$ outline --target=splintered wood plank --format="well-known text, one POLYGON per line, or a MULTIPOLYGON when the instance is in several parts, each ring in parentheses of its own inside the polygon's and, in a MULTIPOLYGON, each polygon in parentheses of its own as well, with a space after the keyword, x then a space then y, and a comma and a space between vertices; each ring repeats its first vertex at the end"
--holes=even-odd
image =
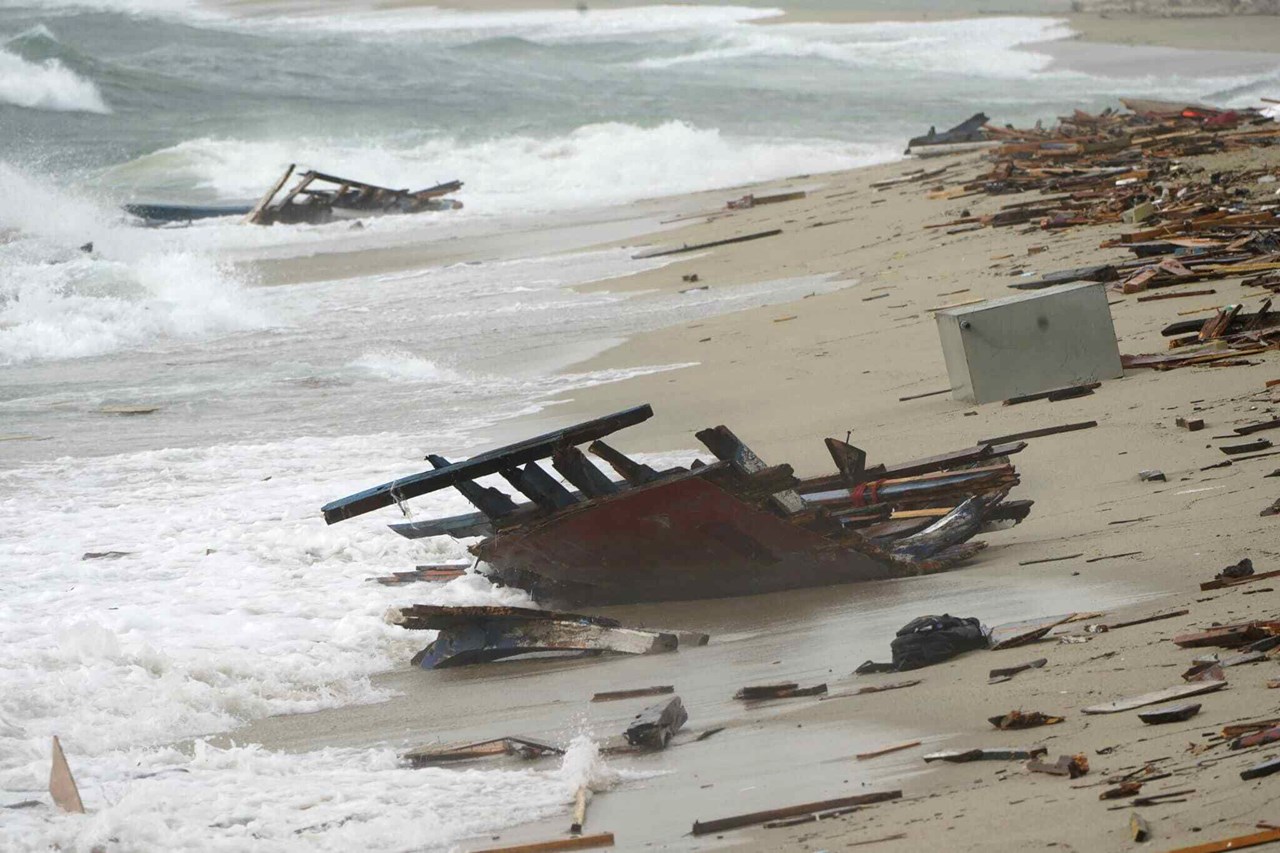
POLYGON ((1280 841, 1280 829, 1273 829, 1259 832, 1175 849, 1167 853, 1222 853, 1222 851, 1232 851, 1280 841))

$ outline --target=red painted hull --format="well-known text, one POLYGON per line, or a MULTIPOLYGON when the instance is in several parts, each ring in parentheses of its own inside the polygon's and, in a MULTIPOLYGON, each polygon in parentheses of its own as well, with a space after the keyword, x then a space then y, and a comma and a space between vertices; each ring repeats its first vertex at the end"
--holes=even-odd
POLYGON ((586 503, 516 528, 500 531, 473 547, 472 552, 488 565, 490 574, 508 584, 532 590, 541 600, 574 606, 727 597, 814 586, 881 579, 914 574, 911 568, 866 554, 738 498, 693 472, 586 503))

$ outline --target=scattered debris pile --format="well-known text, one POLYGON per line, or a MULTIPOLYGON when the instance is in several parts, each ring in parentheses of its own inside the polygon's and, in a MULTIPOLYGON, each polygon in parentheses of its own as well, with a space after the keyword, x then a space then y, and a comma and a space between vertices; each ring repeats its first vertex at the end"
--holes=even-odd
POLYGON ((990 442, 955 452, 893 465, 866 465, 866 452, 837 439, 826 439, 838 473, 809 479, 796 478, 790 465, 767 465, 724 425, 696 433, 717 460, 657 471, 602 442, 604 436, 652 417, 652 408, 644 405, 483 453, 456 464, 434 453, 426 457, 435 469, 387 483, 325 505, 325 521, 333 523, 448 487, 456 488, 479 511, 466 515, 391 525, 405 537, 485 537, 469 550, 482 561, 481 570, 503 584, 528 590, 541 602, 575 606, 724 597, 943 571, 974 555, 984 546, 971 538, 993 523, 1021 521, 1033 502, 1005 500, 1020 478, 1007 457, 1025 448, 1025 442, 990 442), (529 501, 518 504, 505 492, 476 481, 496 473, 529 501), (613 481, 577 447, 590 441, 589 452, 610 465, 621 479, 613 481), (548 457, 566 484, 537 464, 548 457))

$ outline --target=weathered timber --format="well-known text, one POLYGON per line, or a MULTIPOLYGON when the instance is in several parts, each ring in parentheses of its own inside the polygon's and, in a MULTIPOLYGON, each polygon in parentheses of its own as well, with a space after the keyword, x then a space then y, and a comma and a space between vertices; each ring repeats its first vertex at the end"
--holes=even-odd
POLYGON ((1139 711, 1138 716, 1141 721, 1148 724, 1162 724, 1185 721, 1196 715, 1202 706, 1197 703, 1185 703, 1179 705, 1167 706, 1146 711, 1139 711))
POLYGON ((1003 761, 1020 760, 1028 760, 1046 754, 1048 748, 1042 747, 1032 747, 1028 748, 977 748, 966 750, 947 750, 928 754, 922 757, 925 762, 942 761, 953 763, 962 763, 983 760, 999 760, 1003 761))
POLYGON ((1249 453, 1254 453, 1265 450, 1273 446, 1271 441, 1264 439, 1259 439, 1254 441, 1241 444, 1221 446, 1219 449, 1225 454, 1230 455, 1235 455, 1249 453))
POLYGON ((258 223, 265 209, 291 176, 296 168, 296 164, 289 164, 284 173, 272 187, 246 215, 245 222, 251 224, 258 223))
POLYGON ((499 472, 510 484, 545 511, 554 512, 578 503, 578 498, 534 461, 530 461, 521 468, 508 468, 499 472))
POLYGON ((1223 680, 1180 685, 1128 698, 1082 708, 1082 714, 1106 714, 1122 712, 1142 707, 1215 691, 1227 687, 1227 682, 1223 680))
POLYGON ((828 437, 824 441, 830 455, 842 477, 850 481, 856 480, 866 469, 867 453, 861 449, 835 438, 828 437))
POLYGON ((664 750, 674 735, 688 720, 687 712, 678 696, 674 696, 668 700, 653 705, 640 712, 632 719, 624 733, 624 737, 629 744, 651 750, 664 750))
POLYGON ((558 851, 589 849, 603 847, 612 847, 615 842, 614 834, 608 832, 588 836, 584 835, 574 837, 492 848, 474 851, 474 853, 554 853, 558 851))
POLYGON ((501 473, 517 466, 551 456, 557 446, 565 444, 581 444, 601 438, 621 429, 641 423, 653 416, 652 408, 646 404, 489 451, 443 468, 417 474, 383 484, 330 503, 322 509, 326 522, 330 524, 489 474, 501 473))
POLYGON ((492 534, 493 530, 490 517, 482 512, 477 512, 443 518, 391 524, 389 528, 397 534, 410 539, 427 538, 444 535, 448 535, 457 538, 492 534))
MULTIPOLYGON (((702 443, 720 460, 728 463, 737 471, 743 474, 758 474, 768 469, 767 465, 725 425, 715 427, 697 432, 694 436, 702 443)), ((770 498, 772 504, 786 514, 793 514, 803 511, 804 503, 793 489, 788 488, 776 491, 770 498)), ((789 486, 795 482, 794 477, 786 477, 789 486)))
POLYGON ((698 244, 685 244, 679 247, 655 249, 632 255, 632 259, 646 259, 685 253, 756 240, 773 236, 783 233, 781 229, 773 229, 698 244))
POLYGON ((564 750, 554 745, 522 737, 508 736, 489 740, 456 744, 435 744, 419 747, 402 754, 401 758, 416 768, 511 755, 530 760, 550 755, 564 755, 564 750))
POLYGON ((992 669, 989 674, 989 683, 993 684, 1010 680, 1015 676, 1023 672, 1030 670, 1044 667, 1048 659, 1042 658, 1030 662, 1012 667, 992 669))
POLYGON ((1280 829, 1273 829, 1219 840, 1182 847, 1167 852, 1169 853, 1223 853, 1280 841, 1280 829))
POLYGON ((797 683, 782 683, 770 685, 749 686, 741 688, 735 693, 733 698, 742 701, 754 701, 774 699, 803 697, 826 694, 828 686, 824 683, 802 689, 797 683))
POLYGON ((1076 385, 1014 397, 1004 400, 1002 405, 1007 406, 1042 400, 1054 402, 1091 395, 1093 391, 1102 385, 1098 382, 1085 384, 1076 385))
POLYGON ((597 440, 590 445, 588 450, 609 464, 624 480, 632 485, 643 485, 655 479, 660 475, 650 466, 636 462, 629 457, 602 441, 597 440))
POLYGON ((997 437, 979 440, 979 444, 999 444, 1020 441, 1025 439, 1043 437, 1073 431, 1081 430, 1098 426, 1097 420, 1035 429, 997 437))
MULTIPOLYGON (((514 512, 517 507, 510 497, 498 489, 484 486, 469 480, 461 480, 455 486, 460 493, 488 519, 502 518, 514 512)), ((449 461, 438 454, 430 454, 425 458, 436 470, 451 467, 449 461)))
POLYGON ((856 754, 855 759, 860 761, 867 760, 918 746, 922 743, 919 739, 905 742, 899 743, 869 751, 856 754))
POLYGON ((764 811, 733 816, 704 822, 698 821, 693 824, 692 834, 696 836, 725 831, 758 824, 777 819, 815 812, 851 806, 864 806, 899 799, 902 795, 901 790, 894 790, 853 796, 808 803, 764 811))
POLYGON ((1178 635, 1172 638, 1172 642, 1182 648, 1214 647, 1235 648, 1274 635, 1280 627, 1280 623, 1270 622, 1248 622, 1230 625, 1216 626, 1204 631, 1178 635))
POLYGON ((607 691, 594 694, 590 701, 594 703, 612 701, 674 693, 674 686, 655 686, 651 687, 616 691, 607 691))
POLYGON ((1280 577, 1280 570, 1267 572, 1259 573, 1246 577, 1237 579, 1219 578, 1199 584, 1201 591, 1206 591, 1237 586, 1252 583, 1259 580, 1280 577))
POLYGON ((1191 612, 1187 609, 1180 610, 1163 613, 1131 620, 1107 624, 1104 628, 1109 631, 1133 626, 1185 616, 1191 612))
POLYGON ((607 652, 631 654, 648 654, 674 651, 680 643, 674 634, 619 627, 614 620, 559 613, 500 607, 446 607, 419 605, 410 608, 393 609, 388 614, 388 621, 410 629, 437 629, 438 637, 411 661, 425 670, 480 663, 536 652, 607 652))
POLYGON ((1243 780, 1249 780, 1266 777, 1280 772, 1280 758, 1274 758, 1252 766, 1240 772, 1240 778, 1243 780))
POLYGON ((587 809, 589 789, 586 785, 580 785, 575 794, 575 803, 573 813, 573 820, 570 827, 570 834, 574 836, 581 835, 585 824, 587 809))
POLYGON ((991 509, 1002 501, 1006 493, 1002 492, 990 495, 976 495, 967 499, 954 510, 921 532, 904 537, 891 544, 890 551, 895 557, 911 560, 924 560, 971 539, 984 525, 991 509))

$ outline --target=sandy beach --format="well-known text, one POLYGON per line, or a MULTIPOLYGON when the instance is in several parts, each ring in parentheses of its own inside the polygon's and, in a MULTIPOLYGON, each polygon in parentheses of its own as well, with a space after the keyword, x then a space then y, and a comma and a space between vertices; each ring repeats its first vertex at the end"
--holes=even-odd
MULTIPOLYGON (((654 295, 687 290, 686 275, 713 289, 796 276, 841 283, 833 292, 638 336, 573 369, 593 370, 661 363, 692 363, 696 366, 575 392, 525 424, 529 432, 650 401, 658 413, 652 421, 617 436, 618 447, 635 453, 695 448, 694 430, 727 423, 767 461, 790 461, 803 476, 829 468, 821 437, 849 435, 876 460, 890 462, 972 444, 980 437, 1093 419, 1097 428, 1036 440, 1016 459, 1024 481, 1014 496, 1035 499, 1035 512, 1025 524, 986 536, 989 546, 970 566, 930 578, 738 600, 605 609, 628 623, 710 631, 713 645, 676 656, 559 667, 521 663, 481 673, 390 673, 379 681, 402 695, 391 703, 258 721, 230 737, 275 748, 457 741, 513 733, 559 739, 583 727, 601 737, 618 728, 637 703, 601 710, 584 702, 591 691, 675 682, 690 711, 693 732, 726 725, 727 732, 646 760, 609 759, 620 768, 664 774, 597 795, 591 825, 616 832, 620 848, 838 849, 895 835, 875 848, 907 851, 941 838, 958 850, 1019 849, 1043 843, 1081 850, 1124 848, 1129 817, 1097 799, 1104 778, 1153 760, 1182 773, 1143 790, 1195 789, 1186 803, 1146 810, 1161 848, 1245 832, 1266 815, 1269 782, 1241 783, 1235 773, 1262 756, 1213 752, 1202 771, 1185 747, 1227 722, 1268 717, 1276 705, 1264 686, 1273 664, 1231 671, 1229 689, 1205 698, 1202 714, 1186 724, 1147 730, 1132 714, 1085 718, 1082 706, 1171 686, 1194 656, 1166 642, 1175 633, 1269 615, 1267 584, 1202 595, 1197 585, 1245 555, 1270 571, 1269 520, 1257 514, 1273 497, 1266 459, 1203 472, 1224 457, 1203 437, 1270 416, 1266 367, 1130 373, 1082 399, 1010 407, 965 405, 944 395, 900 402, 899 398, 948 387, 931 308, 1009 294, 1010 281, 1125 256, 1097 248, 1114 225, 1028 233, 1002 228, 954 235, 924 226, 997 209, 996 198, 931 201, 918 184, 877 191, 869 186, 918 166, 902 163, 827 175, 807 175, 750 189, 760 194, 805 189, 803 200, 728 213, 722 206, 740 190, 701 194, 681 203, 711 213, 631 246, 696 244, 780 227, 780 235, 690 255, 663 268, 585 287, 654 295), (728 699, 738 685, 764 680, 829 681, 835 693, 904 676, 851 677, 865 656, 884 657, 897 624, 927 611, 979 616, 990 623, 1082 611, 1105 624, 1183 609, 1187 615, 1095 636, 1091 642, 974 654, 918 673, 923 683, 901 692, 827 701, 793 699, 746 709, 728 699), (888 788, 902 788, 903 800, 819 824, 692 839, 684 835, 692 820, 888 788), (1017 761, 926 768, 919 755, 936 748, 1041 745, 1055 755, 1085 753, 1094 769, 1079 781, 1027 773, 1017 761), (1039 710, 1067 718, 1051 729, 1000 733, 985 718, 1014 709, 1039 710), (986 671, 1040 657, 1049 664, 1006 683, 988 686, 986 671), (852 754, 914 738, 923 745, 871 761, 853 761, 852 754), (523 698, 511 714, 492 713, 514 677, 523 698), (1190 433, 1173 426, 1177 415, 1204 417, 1208 432, 1190 433), (1164 470, 1168 482, 1140 482, 1138 471, 1164 470), (447 704, 429 700, 449 689, 447 704)), ((1257 298, 1228 279, 1209 297, 1144 303, 1114 295, 1111 307, 1122 352, 1153 352, 1164 347, 1158 330, 1178 312, 1257 298)), ((979 154, 930 161, 947 167, 949 185, 985 168, 979 154)), ((552 821, 500 834, 506 844, 557 835, 563 828, 552 821)), ((1195 163, 1208 171, 1241 166, 1241 159, 1218 155, 1195 163)), ((1277 167, 1280 155, 1253 153, 1249 165, 1277 167)))

